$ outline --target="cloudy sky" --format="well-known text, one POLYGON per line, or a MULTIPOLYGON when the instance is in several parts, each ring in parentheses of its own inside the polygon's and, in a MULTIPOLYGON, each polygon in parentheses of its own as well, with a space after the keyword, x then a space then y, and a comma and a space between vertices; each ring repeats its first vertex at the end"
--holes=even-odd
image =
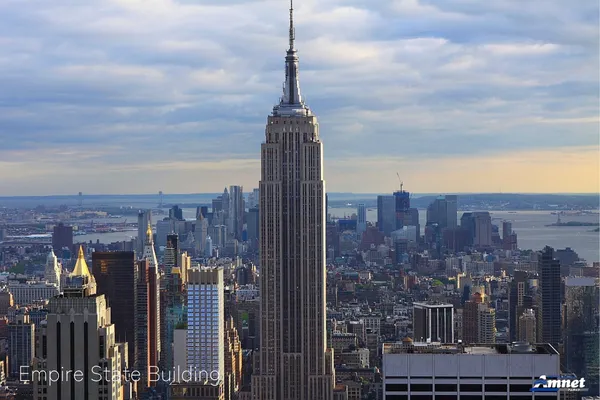
MULTIPOLYGON (((302 92, 319 119, 325 150, 326 179, 329 191, 390 192, 396 188, 398 171, 408 190, 419 193, 472 192, 599 192, 599 61, 599 6, 596 0, 296 0, 296 31, 302 92)), ((259 177, 259 154, 267 116, 280 95, 284 76, 283 61, 287 44, 288 2, 281 0, 0 0, 0 195, 20 195, 88 193, 180 193, 216 192, 233 183, 256 188, 259 177)))

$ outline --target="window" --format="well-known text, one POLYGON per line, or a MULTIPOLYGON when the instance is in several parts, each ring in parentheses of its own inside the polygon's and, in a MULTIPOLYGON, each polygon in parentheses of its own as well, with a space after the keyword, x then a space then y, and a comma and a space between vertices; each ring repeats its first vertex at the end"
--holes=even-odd
MULTIPOLYGON (((482 385, 480 384, 460 384, 460 392, 482 392, 482 385)), ((528 390, 530 388, 529 386, 528 390)))
POLYGON ((436 382, 435 387, 435 391, 438 392, 457 392, 457 385, 455 384, 437 384, 436 382))
POLYGON ((419 384, 411 383, 410 386, 410 391, 413 392, 432 392, 433 390, 433 385, 431 384, 419 384))
POLYGON ((485 391, 488 392, 507 392, 507 385, 505 384, 485 384, 485 391))
POLYGON ((408 384, 386 384, 386 386, 385 390, 388 391, 392 391, 407 392, 408 390, 408 384))

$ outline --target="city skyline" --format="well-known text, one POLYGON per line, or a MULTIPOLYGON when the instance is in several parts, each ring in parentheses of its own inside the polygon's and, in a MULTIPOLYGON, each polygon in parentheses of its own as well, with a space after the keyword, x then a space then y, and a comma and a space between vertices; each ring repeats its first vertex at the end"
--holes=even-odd
MULTIPOLYGON (((576 2, 566 11, 558 1, 470 3, 449 0, 434 3, 414 0, 378 3, 304 0, 295 4, 301 53, 303 89, 322 126, 329 191, 386 193, 397 187, 396 170, 414 193, 513 192, 544 193, 563 192, 598 193, 598 45, 597 26, 598 4, 576 2)), ((77 5, 62 1, 24 6, 15 1, 1 5, 0 22, 0 81, 5 89, 0 98, 0 195, 72 194, 75 187, 85 193, 155 193, 218 192, 226 182, 256 188, 261 165, 257 152, 264 130, 264 110, 270 109, 281 90, 281 54, 286 27, 280 16, 288 8, 288 1, 205 2, 201 5, 165 0, 149 2, 96 0, 77 5), (200 177, 201 189, 187 189, 200 177)))

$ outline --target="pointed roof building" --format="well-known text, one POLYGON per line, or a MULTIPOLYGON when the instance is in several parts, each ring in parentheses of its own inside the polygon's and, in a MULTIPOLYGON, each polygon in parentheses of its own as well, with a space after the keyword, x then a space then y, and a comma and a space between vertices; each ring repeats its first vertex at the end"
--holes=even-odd
POLYGON ((86 297, 96 294, 96 281, 94 277, 91 273, 86 262, 83 247, 80 246, 76 264, 67 281, 64 290, 65 296, 72 297, 86 297))
POLYGON ((142 260, 148 260, 150 265, 158 270, 158 264, 153 241, 153 235, 152 228, 149 224, 146 234, 146 239, 143 253, 142 260))

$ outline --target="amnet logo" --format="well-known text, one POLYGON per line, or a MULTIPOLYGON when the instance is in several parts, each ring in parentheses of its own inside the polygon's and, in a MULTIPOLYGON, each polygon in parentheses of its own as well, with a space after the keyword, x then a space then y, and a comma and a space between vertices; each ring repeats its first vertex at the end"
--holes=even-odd
POLYGON ((547 377, 546 375, 542 375, 534 381, 533 386, 530 390, 530 392, 557 392, 562 389, 569 391, 586 391, 585 384, 585 378, 579 378, 579 379, 572 375, 554 376, 547 377))

